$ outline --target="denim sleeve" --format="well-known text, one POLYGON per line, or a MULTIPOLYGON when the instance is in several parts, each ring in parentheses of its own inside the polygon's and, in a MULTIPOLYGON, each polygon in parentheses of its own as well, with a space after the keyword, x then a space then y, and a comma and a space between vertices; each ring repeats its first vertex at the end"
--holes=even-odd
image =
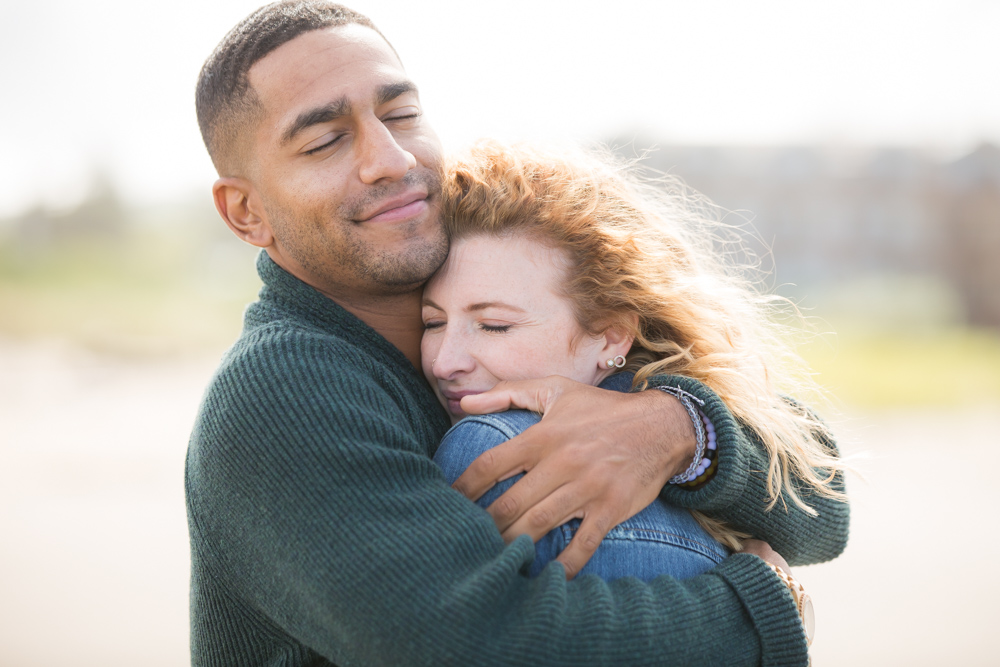
MULTIPOLYGON (((453 484, 475 459, 488 450, 512 438, 539 421, 538 415, 525 411, 516 410, 492 415, 469 416, 457 423, 446 433, 434 455, 434 460, 441 468, 449 484, 453 484)), ((541 538, 535 545, 536 556, 530 568, 530 575, 535 576, 564 549, 567 543, 563 529, 557 527, 541 538)), ((476 504, 485 509, 523 477, 522 473, 495 484, 477 500, 476 504)))

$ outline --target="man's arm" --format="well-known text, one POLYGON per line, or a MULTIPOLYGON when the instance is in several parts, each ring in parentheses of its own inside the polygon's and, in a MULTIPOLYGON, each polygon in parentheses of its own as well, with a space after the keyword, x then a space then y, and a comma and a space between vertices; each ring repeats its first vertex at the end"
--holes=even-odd
MULTIPOLYGON (((580 533, 560 557, 570 574, 584 566, 607 531, 642 508, 659 494, 669 503, 701 511, 767 543, 794 565, 826 561, 840 555, 846 544, 850 512, 846 503, 802 492, 802 498, 818 512, 814 517, 790 501, 781 501, 768 512, 767 455, 753 430, 742 427, 715 393, 698 381, 680 376, 655 376, 649 385, 669 385, 683 389, 706 403, 702 409, 716 428, 719 464, 715 477, 699 490, 691 491, 666 484, 666 480, 689 465, 694 453, 694 435, 690 418, 677 400, 655 390, 626 395, 600 390, 560 378, 499 384, 493 391, 462 399, 466 412, 491 412, 517 407, 546 413, 541 423, 484 455, 454 485, 473 499, 500 480, 526 470, 527 474, 489 508, 507 540, 523 533, 537 539, 570 517, 584 518, 580 533)), ((832 484, 842 491, 842 474, 832 484)))
POLYGON ((572 518, 582 519, 577 534, 558 558, 571 578, 587 563, 608 531, 652 503, 673 474, 688 467, 695 452, 695 435, 690 419, 678 400, 659 391, 629 394, 597 388, 554 376, 539 381, 501 382, 490 392, 463 398, 463 409, 471 413, 501 411, 517 407, 544 413, 542 421, 478 458, 456 482, 455 488, 474 501, 498 482, 522 472, 528 473, 488 508, 507 542, 524 533, 535 541, 572 518))
MULTIPOLYGON (((714 478, 701 489, 690 491, 669 485, 663 491, 662 497, 672 504, 697 510, 724 521, 730 526, 766 542, 793 566, 827 561, 839 556, 846 546, 849 528, 849 503, 811 493, 800 484, 797 488, 803 500, 816 511, 814 517, 792 502, 785 492, 771 511, 765 511, 770 501, 767 486, 768 456, 757 434, 737 421, 719 397, 702 383, 682 376, 656 376, 649 384, 674 386, 689 392, 706 402, 701 408, 713 423, 717 435, 719 467, 714 478)), ((838 472, 831 484, 833 489, 844 492, 843 474, 838 472)), ((827 446, 836 454, 836 445, 828 441, 827 446)))
MULTIPOLYGON (((533 580, 523 574, 534 550, 527 537, 505 545, 489 516, 451 488, 406 427, 397 399, 369 380, 341 374, 343 353, 313 341, 300 340, 278 352, 279 364, 262 355, 251 370, 232 368, 219 375, 206 401, 212 416, 203 416, 195 432, 188 464, 188 498, 198 571, 223 586, 226 596, 271 633, 283 633, 334 662, 354 664, 728 664, 804 664, 806 653, 796 611, 780 580, 755 556, 735 555, 710 573, 683 582, 664 577, 649 585, 626 579, 609 584, 589 576, 568 583, 560 566, 551 566, 533 580), (301 379, 327 375, 328 381, 300 390, 301 379)), ((199 622, 222 623, 206 612, 199 622)))

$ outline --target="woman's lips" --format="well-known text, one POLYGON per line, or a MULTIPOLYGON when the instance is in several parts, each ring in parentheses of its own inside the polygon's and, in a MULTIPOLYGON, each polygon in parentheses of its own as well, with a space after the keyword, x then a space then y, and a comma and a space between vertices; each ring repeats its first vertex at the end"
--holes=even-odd
POLYGON ((442 390, 441 393, 445 399, 447 404, 447 408, 450 413, 454 415, 465 414, 460 405, 461 397, 482 393, 482 390, 470 390, 452 391, 442 390))

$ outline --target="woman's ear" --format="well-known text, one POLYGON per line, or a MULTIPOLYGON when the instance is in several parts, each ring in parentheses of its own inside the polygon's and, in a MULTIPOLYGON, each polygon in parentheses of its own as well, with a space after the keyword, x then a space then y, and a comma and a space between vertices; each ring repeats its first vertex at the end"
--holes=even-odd
POLYGON ((598 365, 603 368, 609 368, 606 361, 613 360, 618 356, 625 357, 630 350, 634 339, 633 331, 638 329, 638 314, 631 314, 631 327, 612 326, 605 330, 602 336, 604 343, 598 365))
POLYGON ((264 249, 274 244, 274 238, 259 198, 253 185, 246 179, 233 177, 219 178, 213 186, 213 196, 217 210, 223 219, 236 236, 250 244, 264 249))

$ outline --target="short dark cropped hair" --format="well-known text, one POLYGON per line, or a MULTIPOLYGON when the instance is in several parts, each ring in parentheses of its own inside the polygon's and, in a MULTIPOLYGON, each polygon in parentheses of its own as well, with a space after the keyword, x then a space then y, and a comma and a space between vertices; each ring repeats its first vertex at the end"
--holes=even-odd
POLYGON ((253 65, 276 49, 302 34, 314 30, 353 24, 365 26, 382 35, 367 17, 344 6, 323 0, 284 0, 263 6, 245 18, 226 35, 203 65, 196 87, 196 111, 202 137, 215 166, 221 176, 239 175, 246 168, 249 128, 256 127, 263 109, 249 81, 249 72, 253 65))

